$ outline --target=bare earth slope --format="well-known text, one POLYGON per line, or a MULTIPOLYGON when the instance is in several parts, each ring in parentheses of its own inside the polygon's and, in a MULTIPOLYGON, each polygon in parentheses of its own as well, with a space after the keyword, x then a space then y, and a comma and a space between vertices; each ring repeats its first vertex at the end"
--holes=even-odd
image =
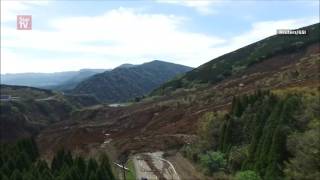
POLYGON ((51 126, 41 133, 38 139, 41 149, 44 154, 48 154, 61 146, 86 153, 94 149, 99 149, 101 144, 105 141, 105 133, 110 134, 110 144, 116 148, 119 154, 172 149, 177 148, 186 143, 197 140, 195 133, 199 117, 208 111, 227 110, 229 107, 233 96, 252 92, 259 88, 270 89, 272 90, 296 87, 317 88, 319 81, 318 65, 320 56, 319 43, 315 43, 294 53, 284 54, 277 55, 265 60, 261 63, 253 65, 240 75, 232 76, 214 85, 200 86, 193 89, 180 89, 164 96, 146 99, 142 102, 126 107, 113 107, 101 106, 89 108, 74 112, 67 121, 60 122, 51 126))

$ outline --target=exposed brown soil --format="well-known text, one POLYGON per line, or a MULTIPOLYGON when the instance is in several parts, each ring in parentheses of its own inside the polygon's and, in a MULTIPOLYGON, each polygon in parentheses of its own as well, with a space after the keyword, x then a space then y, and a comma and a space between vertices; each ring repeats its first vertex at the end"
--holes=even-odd
POLYGON ((124 152, 134 153, 139 152, 165 150, 178 148, 185 144, 197 140, 196 135, 197 125, 200 118, 204 113, 221 110, 229 110, 233 96, 245 93, 251 93, 260 87, 270 89, 274 89, 305 86, 310 88, 319 86, 319 69, 309 60, 310 56, 320 52, 319 43, 311 46, 305 51, 299 53, 288 55, 281 55, 273 57, 248 69, 242 76, 231 77, 220 83, 189 92, 183 91, 156 99, 136 104, 126 107, 110 107, 104 106, 88 109, 74 113, 67 121, 57 123, 49 127, 42 132, 37 139, 42 153, 48 155, 62 146, 72 150, 76 150, 86 153, 90 152, 92 149, 100 147, 104 140, 104 134, 109 133, 112 140, 111 145, 115 147, 118 155, 124 152), (299 77, 290 76, 298 68, 300 73, 299 77))

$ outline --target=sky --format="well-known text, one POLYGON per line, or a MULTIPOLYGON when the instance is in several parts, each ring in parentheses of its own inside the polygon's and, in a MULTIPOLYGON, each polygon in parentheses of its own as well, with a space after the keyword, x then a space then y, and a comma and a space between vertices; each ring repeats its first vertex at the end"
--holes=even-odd
POLYGON ((1 74, 10 73, 35 72, 56 72, 77 70, 85 68, 110 69, 125 63, 138 64, 155 60, 160 60, 196 67, 217 57, 275 34, 277 29, 293 29, 298 28, 319 22, 319 0, 281 0, 277 1, 249 0, 228 1, 216 0, 130 0, 123 1, 97 0, 55 0, 51 1, 41 0, 1 0, 1 74), (32 30, 17 30, 17 15, 32 15, 32 30))

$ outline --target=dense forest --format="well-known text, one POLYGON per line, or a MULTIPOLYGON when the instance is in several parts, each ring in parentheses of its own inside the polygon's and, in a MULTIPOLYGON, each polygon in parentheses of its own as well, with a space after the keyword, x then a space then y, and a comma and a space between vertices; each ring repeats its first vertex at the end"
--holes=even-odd
POLYGON ((184 155, 199 165, 204 172, 208 175, 221 178, 232 177, 238 180, 278 179, 317 179, 320 175, 320 153, 319 149, 320 129, 319 93, 317 90, 303 89, 283 90, 274 92, 266 91, 258 91, 251 95, 245 95, 233 98, 232 107, 230 112, 215 112, 204 114, 198 131, 201 141, 184 147, 183 149, 184 155))
POLYGON ((24 140, 19 140, 15 143, 2 143, 0 149, 0 172, 2 180, 36 180, 34 179, 48 180, 115 180, 114 176, 112 172, 108 157, 104 154, 101 155, 98 160, 92 158, 86 159, 80 156, 73 157, 70 151, 61 150, 57 152, 51 162, 51 164, 39 157, 39 153, 36 145, 33 139, 22 139, 24 140))

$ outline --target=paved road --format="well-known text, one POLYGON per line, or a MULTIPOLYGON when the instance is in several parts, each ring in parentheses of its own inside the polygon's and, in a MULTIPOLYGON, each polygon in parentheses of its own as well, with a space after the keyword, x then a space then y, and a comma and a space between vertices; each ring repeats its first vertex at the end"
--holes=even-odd
POLYGON ((163 152, 156 152, 152 153, 144 153, 133 156, 133 160, 137 177, 138 180, 145 178, 149 180, 156 180, 160 179, 171 180, 180 180, 180 178, 175 169, 173 165, 167 160, 162 158, 163 152))
POLYGON ((56 96, 48 96, 50 97, 43 98, 35 99, 35 101, 47 101, 52 100, 56 98, 56 96))

